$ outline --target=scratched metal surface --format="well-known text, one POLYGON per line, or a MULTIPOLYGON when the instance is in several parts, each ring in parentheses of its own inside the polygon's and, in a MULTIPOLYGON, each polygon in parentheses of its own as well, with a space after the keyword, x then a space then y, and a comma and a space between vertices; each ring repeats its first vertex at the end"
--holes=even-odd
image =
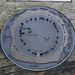
MULTIPOLYGON (((45 2, 38 3, 40 2, 35 3, 34 1, 34 3, 22 2, 23 3, 16 2, 15 4, 12 2, 5 2, 2 0, 2 2, 0 2, 0 18, 1 16, 0 21, 0 29, 2 29, 2 25, 3 26, 5 22, 9 17, 10 16, 15 12, 23 8, 33 6, 47 6, 55 9, 59 11, 64 14, 68 19, 69 17, 69 19, 74 27, 75 29, 75 1, 73 0, 73 2, 71 3, 65 2, 67 3, 55 2, 47 2, 43 3, 45 2), (12 12, 9 12, 10 11, 12 12)), ((0 74, 3 75, 19 75, 17 74, 22 75, 28 75, 28 71, 21 68, 15 65, 5 57, 2 51, 0 49, 0 74)), ((51 75, 49 74, 54 75, 75 75, 75 50, 74 50, 71 55, 67 60, 67 61, 63 63, 63 64, 58 67, 51 70, 46 71, 45 74, 46 75, 51 75)))

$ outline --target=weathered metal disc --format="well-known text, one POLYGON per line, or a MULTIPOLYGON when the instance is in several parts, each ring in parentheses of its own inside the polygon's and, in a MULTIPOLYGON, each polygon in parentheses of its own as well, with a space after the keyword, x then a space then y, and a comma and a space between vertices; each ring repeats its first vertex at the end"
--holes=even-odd
POLYGON ((72 26, 68 19, 63 15, 57 11, 53 9, 45 7, 29 7, 31 8, 26 8, 19 11, 12 15, 6 22, 2 30, 1 35, 1 45, 3 50, 5 54, 12 62, 21 67, 30 70, 37 71, 41 71, 50 69, 55 67, 59 65, 67 59, 71 53, 74 47, 74 31, 72 26))

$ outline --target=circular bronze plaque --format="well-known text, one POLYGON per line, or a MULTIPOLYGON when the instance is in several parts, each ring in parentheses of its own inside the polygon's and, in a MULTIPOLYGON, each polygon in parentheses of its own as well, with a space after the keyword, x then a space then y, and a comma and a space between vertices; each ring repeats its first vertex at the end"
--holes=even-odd
POLYGON ((2 30, 1 35, 1 45, 3 50, 5 54, 12 62, 21 67, 30 70, 37 71, 41 71, 50 69, 55 67, 59 65, 65 61, 70 55, 74 47, 74 31, 72 26, 68 19, 63 15, 57 11, 53 9, 45 7, 30 7, 21 10, 12 15, 6 22, 2 30))

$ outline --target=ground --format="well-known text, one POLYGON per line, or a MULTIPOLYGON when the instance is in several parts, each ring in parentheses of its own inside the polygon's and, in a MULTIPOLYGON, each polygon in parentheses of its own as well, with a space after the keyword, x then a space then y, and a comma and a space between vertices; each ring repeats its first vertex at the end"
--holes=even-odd
MULTIPOLYGON (((5 22, 12 14, 21 9, 32 6, 45 6, 56 9, 57 10, 66 16, 70 21, 74 27, 75 29, 75 0, 72 0, 72 2, 14 2, 16 3, 12 2, 7 2, 4 0, 0 0, 0 30, 1 30, 5 22)), ((8 59, 4 54, 2 51, 2 49, 0 49, 0 75, 29 75, 29 73, 33 73, 29 71, 21 68, 17 66, 14 64, 9 60, 8 59)), ((53 69, 47 71, 46 70, 44 75, 75 75, 75 48, 71 55, 64 63, 57 67, 53 69)))

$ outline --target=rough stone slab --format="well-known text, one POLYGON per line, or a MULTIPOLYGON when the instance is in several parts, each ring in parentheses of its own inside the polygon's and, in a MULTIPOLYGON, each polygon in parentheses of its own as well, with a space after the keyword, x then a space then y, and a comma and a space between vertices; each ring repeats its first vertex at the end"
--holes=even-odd
MULTIPOLYGON (((69 18, 75 29, 75 0, 72 0, 72 3, 66 2, 20 2, 22 3, 18 2, 13 3, 15 2, 7 2, 4 0, 0 0, 0 28, 1 30, 5 22, 9 17, 10 16, 17 11, 23 8, 29 7, 32 6, 45 6, 53 8, 59 11, 64 14, 67 18, 69 18)), ((5 57, 3 53, 0 51, 0 55, 1 53, 0 58, 1 58, 0 61, 0 75, 28 75, 29 71, 23 69, 15 65, 5 57)), ((67 60, 67 61, 63 63, 63 64, 58 67, 51 70, 46 71, 45 74, 46 75, 75 75, 75 48, 71 55, 67 60)))
POLYGON ((0 53, 0 60, 5 58, 4 54, 2 53, 0 53))
POLYGON ((1 68, 10 64, 11 66, 12 62, 5 58, 6 59, 0 59, 0 68, 1 68))
POLYGON ((70 1, 71 3, 71 0, 5 0, 8 1, 70 1))

